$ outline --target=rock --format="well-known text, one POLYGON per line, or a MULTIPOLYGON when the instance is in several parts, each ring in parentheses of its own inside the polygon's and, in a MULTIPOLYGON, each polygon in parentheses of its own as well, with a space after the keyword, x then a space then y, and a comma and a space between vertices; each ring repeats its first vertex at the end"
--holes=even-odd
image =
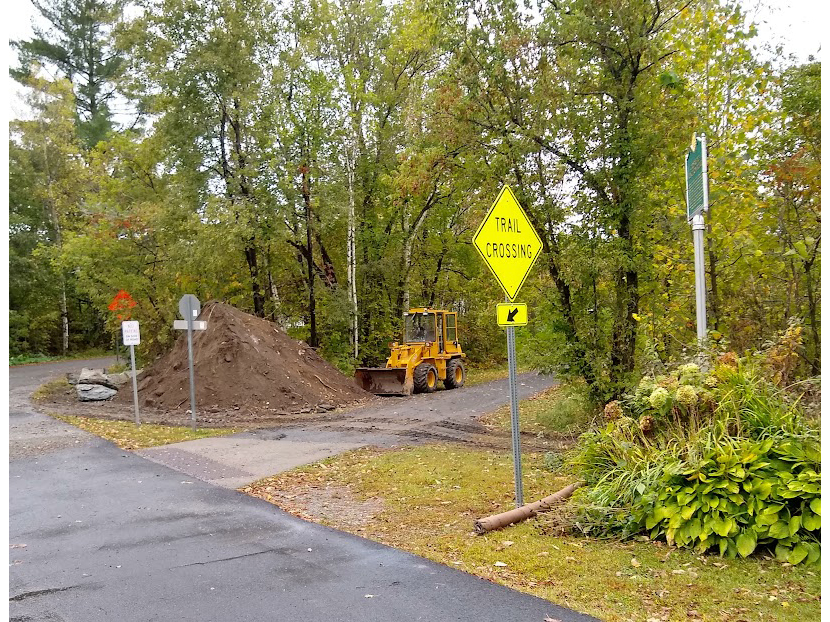
POLYGON ((112 383, 102 369, 95 369, 83 368, 78 378, 78 385, 82 384, 101 385, 113 389, 117 389, 118 387, 112 383))
POLYGON ((131 372, 126 371, 116 374, 108 374, 107 378, 109 385, 118 388, 131 381, 131 372))
POLYGON ((330 411, 336 409, 334 408, 336 407, 331 404, 327 403, 323 403, 319 404, 318 408, 325 411, 330 411))
POLYGON ((111 388, 100 384, 94 384, 78 383, 76 386, 78 396, 81 401, 102 401, 110 399, 117 394, 117 390, 111 388))

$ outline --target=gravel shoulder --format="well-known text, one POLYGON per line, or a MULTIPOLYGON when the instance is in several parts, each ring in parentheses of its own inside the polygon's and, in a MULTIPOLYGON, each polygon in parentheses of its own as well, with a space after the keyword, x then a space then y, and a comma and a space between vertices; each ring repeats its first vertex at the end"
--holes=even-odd
POLYGON ((14 460, 87 443, 96 437, 75 427, 37 413, 35 407, 30 400, 31 393, 44 383, 69 372, 75 372, 84 367, 106 367, 115 363, 115 357, 86 360, 74 360, 55 363, 45 363, 9 367, 9 458, 14 460))

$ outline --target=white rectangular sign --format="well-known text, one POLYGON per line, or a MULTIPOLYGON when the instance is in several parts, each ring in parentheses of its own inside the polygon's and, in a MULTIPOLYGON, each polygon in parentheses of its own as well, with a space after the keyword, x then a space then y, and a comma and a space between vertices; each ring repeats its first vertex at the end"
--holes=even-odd
POLYGON ((123 344, 128 346, 133 345, 140 345, 140 340, 139 321, 122 321, 122 328, 123 344))
MULTIPOLYGON (((207 330, 207 321, 199 321, 195 320, 192 323, 193 325, 192 330, 207 330)), ((187 320, 174 320, 174 324, 173 328, 180 330, 187 330, 187 320)))

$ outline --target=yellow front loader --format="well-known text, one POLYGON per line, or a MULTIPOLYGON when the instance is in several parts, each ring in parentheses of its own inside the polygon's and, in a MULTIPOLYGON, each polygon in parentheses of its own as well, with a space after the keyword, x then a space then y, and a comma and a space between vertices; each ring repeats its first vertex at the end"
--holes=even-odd
POLYGON ((427 308, 415 308, 404 314, 404 334, 402 343, 391 343, 391 352, 384 368, 358 368, 355 372, 355 380, 364 390, 380 395, 409 395, 413 393, 430 393, 436 391, 439 379, 447 389, 460 388, 465 382, 466 372, 463 360, 466 356, 462 351, 458 336, 457 313, 427 308))

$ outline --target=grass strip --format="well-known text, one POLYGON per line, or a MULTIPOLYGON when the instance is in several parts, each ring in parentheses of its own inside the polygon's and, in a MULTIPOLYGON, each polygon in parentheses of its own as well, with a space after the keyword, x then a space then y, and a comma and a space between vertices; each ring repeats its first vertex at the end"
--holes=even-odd
MULTIPOLYGON (((612 622, 631 620, 721 620, 726 622, 752 619, 797 620, 818 619, 820 612, 820 569, 788 566, 766 558, 727 560, 712 556, 700 556, 653 542, 601 540, 565 535, 556 529, 555 513, 478 537, 472 531, 474 519, 513 508, 512 463, 510 453, 438 445, 392 450, 358 450, 263 480, 242 489, 303 517, 319 520, 313 509, 296 501, 326 495, 326 524, 393 546, 612 622), (363 505, 369 499, 378 510, 361 521, 339 519, 351 515, 348 507, 332 507, 332 503, 348 504, 350 498, 363 505), (332 495, 338 488, 349 494, 332 495)), ((528 455, 524 457, 525 493, 529 501, 559 489, 570 481, 545 469, 541 455, 528 455)))
MULTIPOLYGON (((520 401, 519 408, 519 419, 522 432, 543 436, 574 436, 583 430, 597 413, 591 406, 583 390, 579 387, 562 384, 553 387, 531 397, 520 401)), ((486 425, 507 431, 511 429, 510 405, 508 404, 485 416, 480 420, 486 425)))
POLYGON ((115 443, 119 447, 126 450, 134 450, 191 440, 234 434, 242 430, 231 428, 198 428, 194 434, 190 427, 180 426, 170 426, 144 423, 138 426, 133 422, 90 417, 62 415, 52 415, 56 418, 115 443))
MULTIPOLYGON (((508 376, 508 367, 506 363, 498 366, 485 366, 481 367, 467 363, 466 373, 467 375, 465 386, 473 386, 507 378, 508 376)), ((517 366, 517 373, 523 373, 533 371, 532 367, 522 366, 517 366)))

